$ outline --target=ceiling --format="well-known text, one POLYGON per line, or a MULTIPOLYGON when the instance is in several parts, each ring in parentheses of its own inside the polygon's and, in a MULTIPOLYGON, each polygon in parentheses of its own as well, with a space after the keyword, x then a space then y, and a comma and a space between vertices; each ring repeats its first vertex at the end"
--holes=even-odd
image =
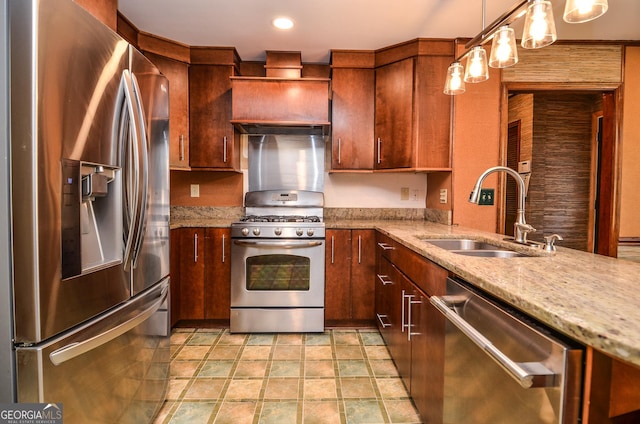
MULTIPOLYGON (((302 61, 309 63, 329 63, 331 49, 374 50, 420 37, 431 38, 473 37, 483 29, 483 0, 215 0, 118 0, 120 12, 140 30, 191 46, 234 46, 243 60, 265 61, 265 50, 302 51, 302 61), (272 19, 284 15, 292 18, 296 25, 286 33, 271 26, 272 19)), ((611 0, 608 12, 597 20, 581 24, 567 24, 562 19, 564 0, 552 0, 558 37, 563 40, 640 40, 640 0, 611 0)), ((485 0, 485 24, 488 25, 520 0, 485 0)), ((512 25, 520 38, 522 28, 522 19, 512 25)))

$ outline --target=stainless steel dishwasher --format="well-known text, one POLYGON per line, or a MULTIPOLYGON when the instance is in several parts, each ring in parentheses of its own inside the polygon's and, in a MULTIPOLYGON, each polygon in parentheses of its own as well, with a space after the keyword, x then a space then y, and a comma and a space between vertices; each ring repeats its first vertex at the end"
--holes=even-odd
POLYGON ((447 318, 445 339, 444 372, 444 394, 443 423, 484 423, 499 424, 578 423, 580 414, 580 405, 583 351, 581 347, 561 338, 531 320, 484 296, 462 283, 448 278, 446 296, 433 296, 430 301, 447 318))

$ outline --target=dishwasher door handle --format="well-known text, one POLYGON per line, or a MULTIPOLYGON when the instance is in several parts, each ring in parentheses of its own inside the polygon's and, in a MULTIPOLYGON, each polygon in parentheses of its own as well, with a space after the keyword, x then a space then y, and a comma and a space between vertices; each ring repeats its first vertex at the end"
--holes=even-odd
POLYGON ((539 362, 515 362, 497 348, 484 336, 476 329, 453 310, 448 305, 459 303, 459 297, 451 296, 451 300, 446 296, 432 296, 429 301, 453 324, 464 334, 479 347, 484 351, 516 381, 524 388, 543 387, 552 387, 555 383, 555 374, 543 364, 539 362))

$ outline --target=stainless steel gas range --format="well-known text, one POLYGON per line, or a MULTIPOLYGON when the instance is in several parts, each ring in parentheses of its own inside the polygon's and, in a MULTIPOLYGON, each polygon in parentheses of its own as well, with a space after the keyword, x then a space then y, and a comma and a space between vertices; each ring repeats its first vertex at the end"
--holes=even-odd
POLYGON ((322 214, 324 199, 323 193, 303 190, 266 190, 249 192, 245 196, 246 217, 231 225, 232 243, 231 274, 231 303, 230 332, 324 332, 324 291, 325 227, 322 214))

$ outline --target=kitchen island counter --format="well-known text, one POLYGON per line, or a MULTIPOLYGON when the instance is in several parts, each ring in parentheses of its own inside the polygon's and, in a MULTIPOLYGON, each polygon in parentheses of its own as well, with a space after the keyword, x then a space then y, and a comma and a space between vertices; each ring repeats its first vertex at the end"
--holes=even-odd
POLYGON ((504 235, 485 232, 467 228, 412 221, 380 221, 374 224, 365 222, 349 224, 374 228, 396 241, 454 273, 475 286, 500 299, 554 329, 585 345, 590 346, 610 356, 640 367, 640 297, 638 291, 640 280, 640 264, 565 248, 559 246, 556 253, 548 253, 504 240, 504 235), (465 256, 447 251, 426 242, 430 238, 477 238, 534 255, 530 257, 494 258, 465 256))

